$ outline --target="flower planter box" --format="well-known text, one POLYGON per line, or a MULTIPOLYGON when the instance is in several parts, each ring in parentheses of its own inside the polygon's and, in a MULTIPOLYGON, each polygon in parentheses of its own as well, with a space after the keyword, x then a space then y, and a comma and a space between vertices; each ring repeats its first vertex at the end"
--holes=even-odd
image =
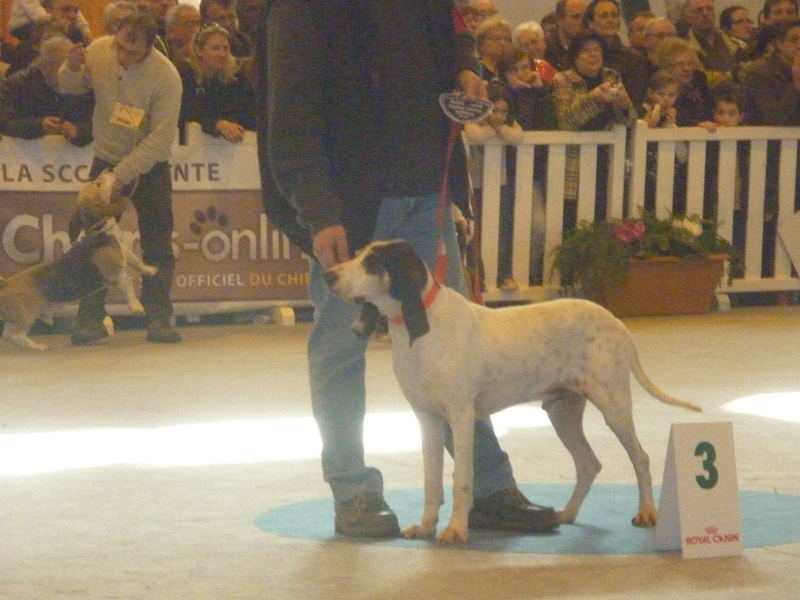
POLYGON ((713 255, 707 258, 681 258, 669 256, 657 257, 645 260, 631 259, 628 279, 622 284, 611 288, 587 291, 587 297, 609 309, 617 317, 702 314, 712 310, 715 291, 721 280, 727 255, 713 255))

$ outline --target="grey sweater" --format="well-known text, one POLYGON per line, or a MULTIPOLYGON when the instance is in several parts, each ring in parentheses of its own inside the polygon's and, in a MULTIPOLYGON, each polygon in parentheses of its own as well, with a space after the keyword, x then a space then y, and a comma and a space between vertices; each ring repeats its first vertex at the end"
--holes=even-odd
POLYGON ((160 52, 152 50, 142 62, 125 69, 118 64, 112 36, 105 36, 94 41, 86 50, 86 62, 78 72, 70 71, 65 61, 59 72, 59 85, 63 93, 79 95, 93 89, 96 103, 93 116, 94 150, 98 158, 115 165, 114 172, 123 184, 131 183, 138 175, 148 173, 155 164, 169 160, 176 133, 182 93, 181 79, 172 63, 160 52), (137 128, 116 123, 113 115, 136 115, 138 109, 144 112, 137 128))

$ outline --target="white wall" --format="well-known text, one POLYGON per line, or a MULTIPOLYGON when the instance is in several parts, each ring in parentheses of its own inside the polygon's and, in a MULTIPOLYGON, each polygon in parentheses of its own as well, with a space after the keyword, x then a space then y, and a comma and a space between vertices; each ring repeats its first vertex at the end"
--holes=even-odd
MULTIPOLYGON (((499 9, 502 16, 514 26, 528 20, 540 20, 542 16, 554 10, 556 0, 493 0, 499 9)), ((734 4, 747 7, 750 11, 751 17, 755 22, 756 16, 763 5, 763 0, 716 0, 715 4, 717 15, 726 7, 734 4)), ((650 0, 651 10, 658 16, 664 16, 664 0, 650 0)), ((587 4, 590 0, 584 0, 587 4)))

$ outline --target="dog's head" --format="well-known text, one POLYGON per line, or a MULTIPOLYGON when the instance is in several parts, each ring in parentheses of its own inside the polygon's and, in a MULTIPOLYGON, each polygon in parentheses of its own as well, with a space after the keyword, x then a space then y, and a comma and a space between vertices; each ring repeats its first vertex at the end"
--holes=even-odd
POLYGON ((373 331, 381 313, 387 315, 398 301, 411 343, 430 330, 421 295, 428 281, 428 269, 407 241, 398 240, 385 242, 374 242, 367 246, 353 259, 335 266, 326 273, 326 280, 332 291, 342 298, 363 304, 361 314, 352 327, 359 337, 368 337, 373 331))
POLYGON ((110 218, 119 218, 127 206, 128 197, 120 196, 112 200, 112 191, 115 181, 115 177, 111 171, 105 170, 96 179, 85 184, 78 193, 78 203, 70 221, 68 233, 71 241, 75 241, 82 230, 88 231, 110 218))
POLYGON ((78 195, 78 205, 87 212, 101 218, 118 217, 125 209, 127 202, 127 197, 121 196, 112 200, 112 192, 116 179, 111 171, 105 170, 97 178, 83 186, 78 195))

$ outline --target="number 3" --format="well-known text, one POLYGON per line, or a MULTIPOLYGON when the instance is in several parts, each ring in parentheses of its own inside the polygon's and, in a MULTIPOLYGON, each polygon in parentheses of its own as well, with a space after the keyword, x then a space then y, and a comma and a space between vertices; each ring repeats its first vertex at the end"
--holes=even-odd
POLYGON ((718 471, 714 464, 716 457, 716 452, 715 447, 709 442, 705 441, 699 443, 696 447, 694 452, 695 456, 706 456, 702 464, 703 469, 706 471, 707 475, 699 475, 695 477, 697 482, 700 487, 707 490, 715 487, 719 479, 718 471))

